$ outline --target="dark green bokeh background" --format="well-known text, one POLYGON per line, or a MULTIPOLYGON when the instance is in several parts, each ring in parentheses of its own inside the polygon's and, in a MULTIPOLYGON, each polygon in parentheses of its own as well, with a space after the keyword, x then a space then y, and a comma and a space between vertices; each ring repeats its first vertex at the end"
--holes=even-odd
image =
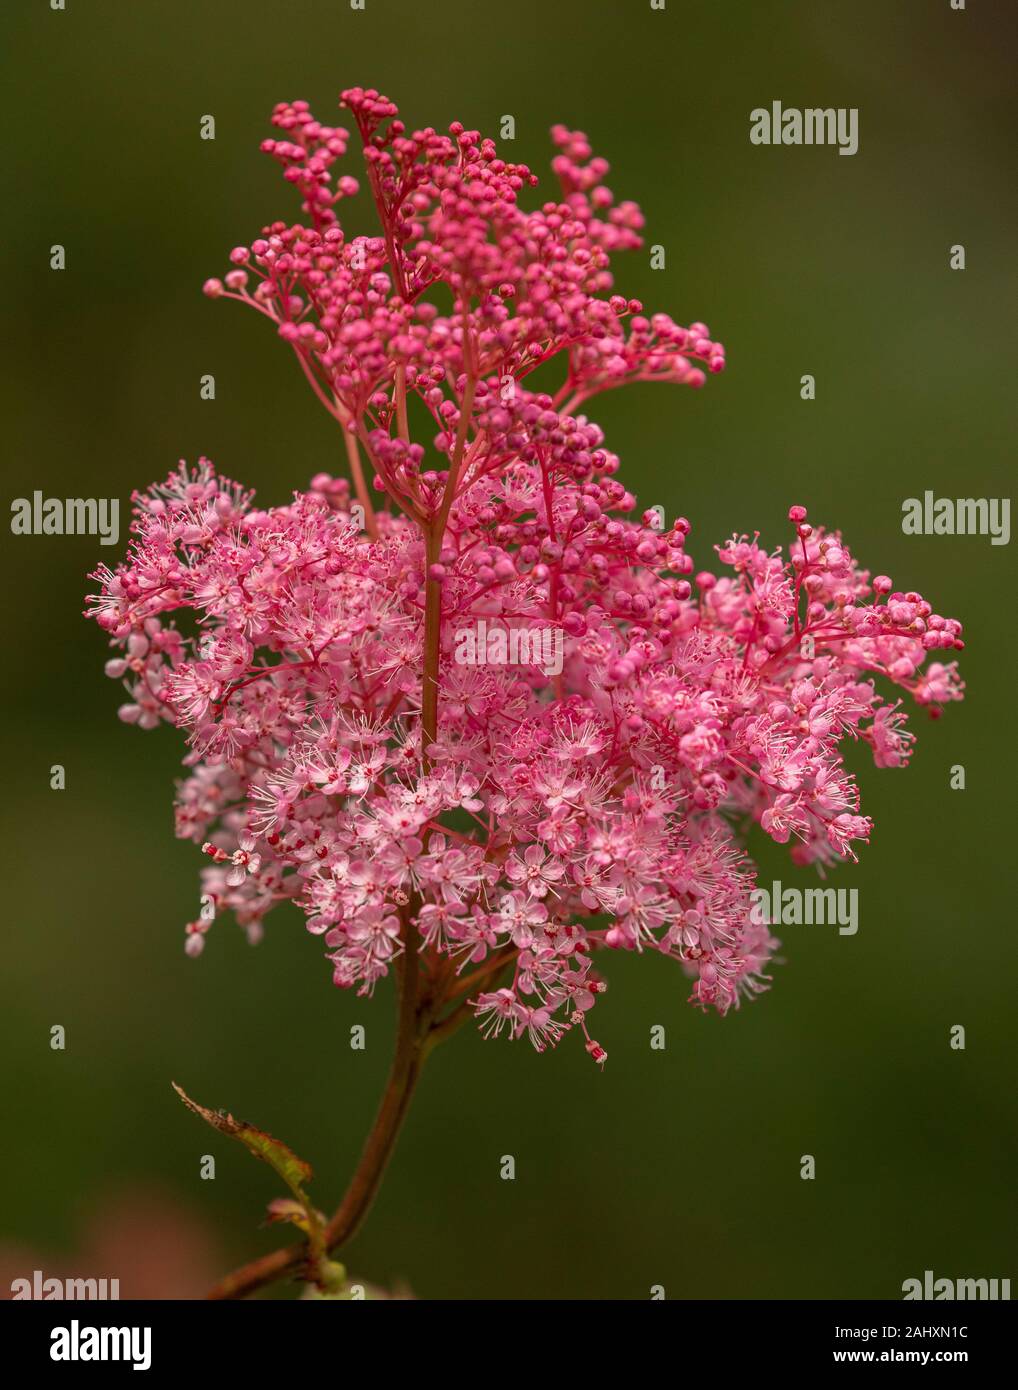
MULTIPOLYGON (((735 528, 784 544, 790 502, 843 529, 857 556, 966 622, 968 699, 937 724, 917 716, 918 752, 903 775, 858 765, 874 842, 834 885, 860 889, 860 933, 790 927, 771 993, 724 1021, 688 1009, 686 979, 665 961, 614 957, 594 1031, 611 1056, 603 1076, 572 1039, 551 1056, 463 1032, 433 1058, 378 1204, 347 1258, 358 1275, 432 1296, 501 1297, 699 1297, 898 1297, 907 1276, 1014 1276, 1013 550, 981 538, 903 537, 905 496, 1009 496, 1014 465, 1014 7, 974 0, 959 14, 944 0, 711 4, 589 1, 370 0, 360 14, 340 0, 66 0, 20 0, 4 7, 4 440, 6 496, 121 496, 203 452, 271 504, 339 460, 337 432, 266 323, 235 305, 206 302, 199 288, 267 219, 297 214, 293 194, 258 148, 274 101, 305 96, 326 121, 344 85, 380 85, 415 126, 460 120, 496 135, 502 114, 517 118, 512 156, 546 172, 552 122, 582 127, 613 166, 611 187, 641 203, 668 270, 652 272, 644 252, 619 261, 619 287, 685 322, 702 317, 728 346, 730 371, 700 392, 638 386, 595 407, 641 501, 688 515, 698 561, 735 528), (860 152, 751 147, 749 110, 771 102, 860 108, 860 152), (67 246, 67 271, 49 271, 51 244, 67 246), (499 1181, 498 1159, 516 1156, 517 1181, 499 1181), (969 268, 948 270, 949 246, 961 242, 969 268), (817 1180, 800 1180, 800 1154, 816 1155, 817 1180), (816 375, 817 401, 800 400, 799 377, 816 375), (649 1050, 651 1025, 666 1025, 667 1050, 649 1050), (965 765, 967 790, 949 790, 951 765, 965 765), (215 403, 198 399, 204 372, 217 380, 215 403), (216 141, 198 139, 203 114, 216 116, 216 141), (949 1028, 966 1026, 967 1050, 950 1050, 949 1028)), ((100 631, 80 619, 87 570, 120 554, 87 538, 12 537, 5 526, 6 621, 4 1010, 4 1234, 55 1259, 76 1248, 82 1211, 125 1185, 165 1193, 217 1233, 225 1269, 280 1239, 257 1228, 273 1176, 182 1110, 169 1079, 272 1130, 315 1164, 317 1200, 332 1206, 358 1153, 388 1062, 393 1001, 386 987, 371 1002, 338 992, 298 914, 279 915, 256 950, 223 921, 199 963, 184 958, 181 925, 196 914, 198 854, 172 838, 171 796, 182 747, 171 729, 145 734, 119 724, 100 631), (199 1154, 217 1153, 217 1181, 198 1180, 199 1154), (367 1053, 349 1050, 352 1023, 367 1025, 367 1053), (51 764, 67 766, 67 790, 49 790, 51 764), (67 1027, 67 1051, 49 1050, 54 1023, 67 1027)), ((757 836, 763 881, 811 882, 757 836)))

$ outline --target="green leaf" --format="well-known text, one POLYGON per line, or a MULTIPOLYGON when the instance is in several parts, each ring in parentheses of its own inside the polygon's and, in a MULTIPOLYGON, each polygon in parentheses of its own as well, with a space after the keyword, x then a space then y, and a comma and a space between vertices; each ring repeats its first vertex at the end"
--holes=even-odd
POLYGON ((314 1176, 311 1166, 299 1157, 283 1142, 248 1123, 239 1121, 226 1111, 214 1111, 200 1105, 190 1098, 182 1088, 173 1082, 174 1089, 188 1108, 207 1122, 212 1128, 237 1139, 251 1152, 271 1166, 304 1206, 307 1202, 302 1186, 314 1176))

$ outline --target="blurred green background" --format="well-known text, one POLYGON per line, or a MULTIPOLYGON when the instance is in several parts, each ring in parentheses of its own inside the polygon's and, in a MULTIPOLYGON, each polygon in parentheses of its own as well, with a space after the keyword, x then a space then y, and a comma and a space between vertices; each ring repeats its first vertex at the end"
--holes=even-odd
MULTIPOLYGON (((612 164, 612 189, 641 203, 668 269, 639 252, 619 260, 619 288, 687 323, 701 317, 728 346, 730 370, 699 393, 649 385, 603 398, 594 409, 642 502, 689 516, 699 564, 735 529, 784 545, 790 502, 843 531, 860 560, 966 622, 968 699, 935 724, 917 715, 918 749, 907 773, 880 772, 856 758, 874 841, 833 884, 860 889, 860 933, 789 926, 771 993, 723 1021, 686 1007, 687 980, 664 960, 613 957, 594 1032, 610 1054, 603 1076, 571 1039, 550 1056, 463 1031, 431 1061, 376 1210, 345 1258, 358 1276, 432 1297, 646 1297, 657 1284, 671 1297, 898 1297, 908 1276, 1015 1276, 1014 737, 1013 550, 980 537, 903 537, 900 505, 907 496, 1009 496, 1014 450, 1014 6, 977 0, 955 13, 947 0, 650 5, 643 0, 369 1, 363 13, 338 0, 68 0, 4 5, 2 79, 6 105, 2 391, 6 496, 127 496, 202 452, 273 504, 340 459, 339 439, 284 348, 255 314, 203 299, 199 286, 270 218, 297 216, 295 197, 259 149, 273 102, 303 96, 328 121, 342 86, 379 85, 413 126, 461 121, 496 135, 503 114, 517 119, 512 155, 546 174, 552 122, 583 128, 612 164), (748 112, 772 102, 860 108, 860 152, 751 146, 748 112), (966 245, 967 270, 947 269, 952 244, 966 245), (67 246, 67 270, 49 270, 51 244, 67 246), (517 1181, 499 1180, 500 1155, 516 1156, 517 1181), (199 376, 214 373, 218 399, 199 399, 199 376), (800 400, 801 374, 816 375, 816 402, 800 400), (802 1154, 816 1155, 816 1181, 799 1179, 802 1154), (967 1050, 950 1050, 953 1024, 966 1026, 967 1050), (666 1026, 666 1051, 649 1048, 653 1024, 666 1026), (967 789, 949 789, 953 764, 965 765, 967 789), (216 117, 216 140, 198 138, 204 114, 216 117)), ((116 1225, 126 1191, 163 1210, 163 1224, 128 1220, 122 1248, 171 1267, 175 1240, 207 1232, 193 1287, 280 1241, 257 1224, 276 1189, 270 1172, 182 1110, 169 1080, 282 1136, 317 1168, 312 1192, 330 1210, 356 1158, 388 1064, 393 1002, 386 987, 370 1002, 339 992, 297 912, 276 916, 256 950, 225 920, 199 962, 184 958, 182 924, 197 915, 197 851, 172 839, 171 796, 183 746, 168 727, 147 735, 119 724, 100 631, 80 618, 87 571, 120 554, 86 537, 14 537, 3 527, 6 567, 4 1055, 3 1232, 25 1263, 80 1268, 91 1257, 86 1229, 116 1225), (217 1180, 198 1179, 202 1153, 217 1154, 217 1180), (347 1045, 354 1022, 367 1025, 366 1053, 347 1045), (66 765, 67 790, 49 790, 53 763, 66 765), (49 1049, 52 1025, 67 1028, 66 1052, 49 1049)), ((762 882, 813 883, 757 834, 762 882)))

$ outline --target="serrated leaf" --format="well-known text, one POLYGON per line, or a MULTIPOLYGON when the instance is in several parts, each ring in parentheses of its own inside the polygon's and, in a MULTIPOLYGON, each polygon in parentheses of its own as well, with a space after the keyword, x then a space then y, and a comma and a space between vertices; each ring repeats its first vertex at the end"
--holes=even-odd
POLYGON ((309 1248, 308 1268, 315 1281, 323 1277, 320 1272, 325 1266, 325 1220, 312 1204, 302 1186, 314 1176, 311 1166, 295 1154, 286 1144, 252 1125, 235 1119, 229 1112, 212 1110, 193 1101, 180 1086, 173 1082, 173 1087, 185 1105, 214 1129, 238 1140, 253 1154, 268 1164, 283 1180, 293 1194, 293 1199, 279 1198, 269 1204, 269 1221, 290 1221, 307 1236, 309 1248))
POLYGON ((313 1177, 313 1171, 310 1165, 299 1157, 283 1142, 250 1124, 239 1121, 226 1111, 213 1111, 192 1100, 180 1086, 173 1082, 173 1087, 186 1106, 212 1127, 220 1132, 236 1138, 251 1152, 269 1164, 300 1199, 304 1200, 303 1185, 313 1177))

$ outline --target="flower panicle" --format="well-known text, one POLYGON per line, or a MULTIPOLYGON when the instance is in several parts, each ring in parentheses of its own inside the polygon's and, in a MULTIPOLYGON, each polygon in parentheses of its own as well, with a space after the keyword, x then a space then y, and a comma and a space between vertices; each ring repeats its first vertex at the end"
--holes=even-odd
MULTIPOLYGON (((659 508, 641 509, 585 403, 604 390, 647 379, 697 386, 724 366, 724 349, 700 322, 685 328, 614 292, 611 256, 640 244, 640 209, 615 200, 584 134, 554 127, 559 198, 522 210, 535 176, 464 126, 408 132, 388 98, 354 87, 341 97, 358 133, 380 234, 346 239, 335 209, 360 183, 332 168, 348 152, 348 132, 318 123, 304 101, 277 105, 266 149, 300 193, 304 223, 272 223, 205 292, 246 301, 275 323, 318 396, 343 427, 352 480, 320 472, 287 502, 265 509, 203 459, 133 498, 132 539, 124 562, 97 570, 89 610, 115 649, 105 671, 126 689, 119 718, 147 730, 168 722, 186 734, 185 774, 176 791, 176 834, 203 849, 202 902, 232 913, 254 941, 277 903, 294 901, 324 946, 335 984, 367 995, 409 949, 420 951, 450 1010, 472 1009, 484 1034, 527 1038, 542 1052, 576 1029, 598 1064, 606 1055, 587 1018, 607 986, 599 966, 617 950, 670 956, 691 981, 691 1003, 723 1013, 766 988, 776 941, 751 908, 757 873, 741 842, 749 820, 820 873, 853 858, 872 830, 842 751, 847 739, 867 744, 878 767, 906 766, 914 745, 904 698, 936 714, 964 693, 953 654, 963 648, 960 623, 858 565, 844 538, 792 506, 787 552, 738 534, 717 547, 713 569, 694 564, 685 517, 664 528, 659 508), (564 375, 556 390, 530 376, 555 358, 564 375), (361 463, 387 505, 374 510, 361 463)), ((202 953, 212 914, 187 925, 187 951, 202 953)))

